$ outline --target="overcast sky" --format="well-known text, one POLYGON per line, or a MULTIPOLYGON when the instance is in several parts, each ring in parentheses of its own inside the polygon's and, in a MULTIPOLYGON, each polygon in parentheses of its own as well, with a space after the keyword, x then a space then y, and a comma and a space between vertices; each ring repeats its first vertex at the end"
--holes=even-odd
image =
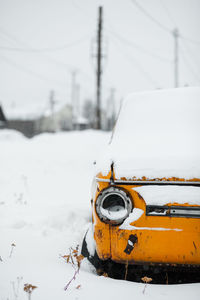
POLYGON ((0 0, 0 101, 8 112, 16 110, 28 112, 37 111, 41 113, 48 107, 50 90, 54 89, 58 105, 71 102, 71 84, 72 72, 76 70, 76 79, 80 86, 81 104, 85 98, 95 99, 95 62, 97 19, 98 6, 103 5, 103 47, 105 55, 103 63, 103 102, 105 106, 111 87, 116 89, 115 96, 117 103, 129 92, 161 88, 170 88, 174 86, 174 38, 172 32, 176 26, 180 31, 179 45, 179 86, 189 85, 194 86, 200 85, 200 0, 106 0, 102 1, 94 0, 0 0))

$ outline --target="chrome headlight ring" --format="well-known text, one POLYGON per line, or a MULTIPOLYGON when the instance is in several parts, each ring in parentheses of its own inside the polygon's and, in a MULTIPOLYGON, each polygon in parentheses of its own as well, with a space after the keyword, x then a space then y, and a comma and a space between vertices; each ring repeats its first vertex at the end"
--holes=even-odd
POLYGON ((99 216, 100 220, 104 222, 109 224, 118 225, 122 223, 128 216, 132 210, 133 206, 130 196, 124 190, 117 187, 112 186, 107 189, 104 190, 99 194, 95 204, 96 208, 97 215, 99 216))

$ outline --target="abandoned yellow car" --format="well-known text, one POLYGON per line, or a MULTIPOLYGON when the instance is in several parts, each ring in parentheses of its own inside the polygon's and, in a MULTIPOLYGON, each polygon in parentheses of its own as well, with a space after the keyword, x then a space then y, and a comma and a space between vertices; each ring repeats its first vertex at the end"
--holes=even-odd
POLYGON ((148 275, 150 269, 161 278, 164 271, 195 271, 200 281, 200 88, 191 88, 187 87, 168 90, 161 90, 132 94, 124 100, 110 143, 102 156, 96 163, 96 175, 93 183, 92 200, 92 224, 85 236, 82 247, 82 254, 88 258, 96 268, 108 273, 110 269, 117 265, 118 274, 115 278, 126 278, 130 272, 142 276, 148 275))

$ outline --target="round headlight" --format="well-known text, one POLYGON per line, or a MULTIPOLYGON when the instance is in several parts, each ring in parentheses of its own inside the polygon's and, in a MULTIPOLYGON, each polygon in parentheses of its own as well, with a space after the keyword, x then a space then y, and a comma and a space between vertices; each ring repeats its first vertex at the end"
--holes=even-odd
POLYGON ((99 195, 96 201, 96 211, 99 217, 103 222, 117 225, 122 223, 128 216, 130 213, 132 209, 132 202, 128 194, 123 190, 116 187, 110 187, 110 188, 103 190, 99 195))

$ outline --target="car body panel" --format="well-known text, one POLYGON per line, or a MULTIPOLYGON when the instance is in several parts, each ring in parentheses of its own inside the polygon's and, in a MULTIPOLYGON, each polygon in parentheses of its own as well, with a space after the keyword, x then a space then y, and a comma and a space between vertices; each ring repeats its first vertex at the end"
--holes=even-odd
MULTIPOLYGON (((98 256, 102 259, 106 259, 110 258, 116 262, 128 262, 131 264, 175 264, 200 265, 200 219, 198 218, 185 217, 149 216, 146 215, 146 205, 144 200, 139 193, 133 190, 135 186, 133 181, 133 185, 121 185, 119 187, 129 192, 134 207, 143 211, 143 213, 139 219, 129 224, 129 229, 125 229, 122 225, 115 226, 103 223, 96 214, 95 207, 93 207, 94 221, 95 219, 94 230, 94 236, 96 243, 96 248, 98 256), (130 237, 135 237, 134 244, 130 241, 130 237), (129 253, 126 250, 129 244, 129 253), (130 229, 132 225, 133 229, 130 229)), ((107 188, 111 185, 106 182, 98 182, 98 190, 95 197, 97 198, 101 190, 107 188)), ((200 207, 198 206, 191 206, 186 203, 180 207, 186 208, 189 207, 200 207)), ((109 178, 110 173, 104 177, 100 175, 99 178, 104 179, 109 178)), ((178 203, 171 203, 167 206, 180 206, 178 203)))

